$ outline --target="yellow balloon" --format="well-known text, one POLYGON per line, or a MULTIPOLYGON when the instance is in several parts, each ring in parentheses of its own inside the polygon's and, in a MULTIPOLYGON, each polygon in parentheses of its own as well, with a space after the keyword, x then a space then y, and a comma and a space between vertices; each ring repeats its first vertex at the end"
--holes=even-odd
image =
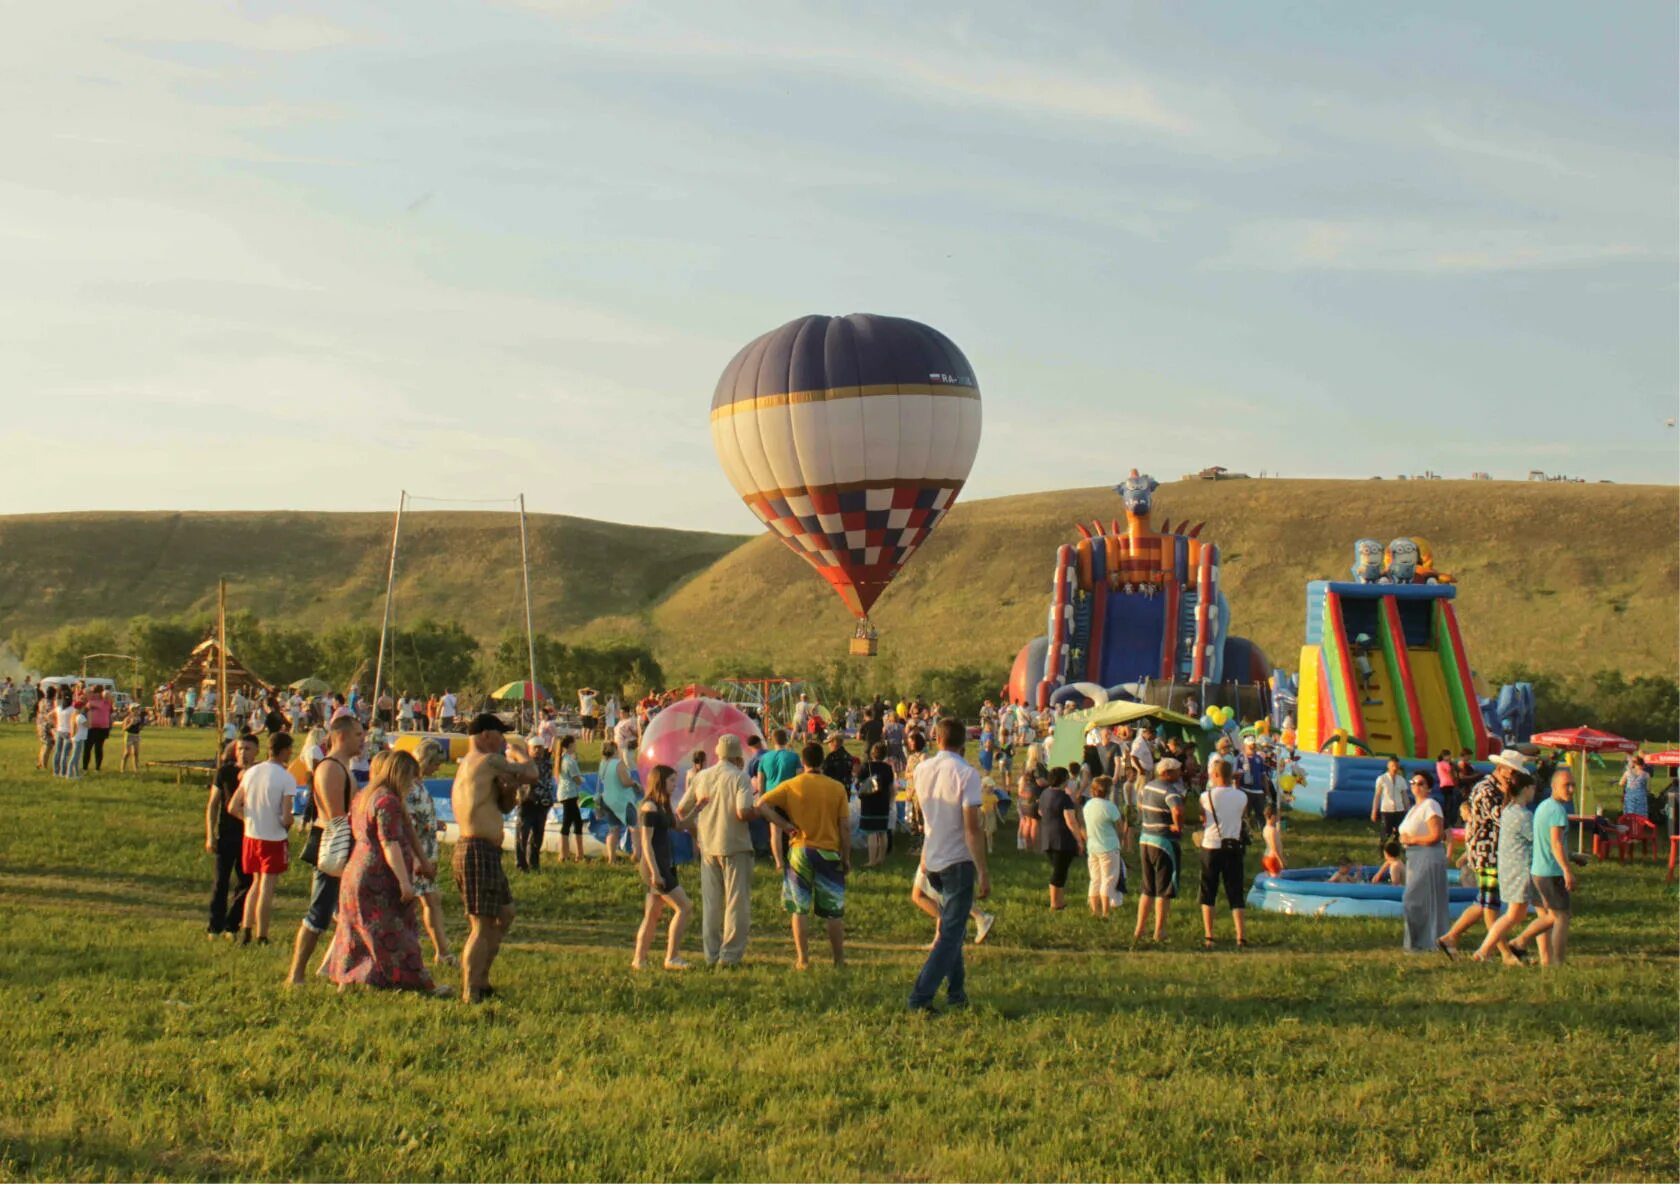
POLYGON ((1279 782, 1282 789, 1286 792, 1292 791, 1296 783, 1294 776, 1286 774, 1280 778, 1279 782))

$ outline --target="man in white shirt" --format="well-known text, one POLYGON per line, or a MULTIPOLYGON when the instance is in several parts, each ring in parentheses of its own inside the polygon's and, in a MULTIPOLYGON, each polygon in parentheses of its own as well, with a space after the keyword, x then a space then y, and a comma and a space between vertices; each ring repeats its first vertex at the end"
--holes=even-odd
POLYGON ((1410 808, 1410 791, 1398 757, 1389 756, 1385 771, 1376 778, 1370 815, 1372 823, 1380 823, 1382 830, 1379 846, 1398 833, 1399 826, 1410 808))
POLYGON ((638 729, 636 715, 626 711, 613 730, 613 737, 628 764, 633 767, 635 762, 635 751, 638 741, 638 729))
POLYGON ((227 808, 229 814, 243 820, 244 832, 241 856, 243 871, 256 879, 246 896, 240 944, 250 944, 254 935, 258 945, 268 945, 275 885, 288 866, 288 834, 292 819, 296 780, 287 769, 294 741, 289 733, 279 731, 269 737, 269 759, 246 769, 227 808))
POLYGON ((717 740, 718 763, 691 777, 677 815, 683 820, 699 815, 695 833, 701 859, 704 956, 708 965, 735 966, 744 958, 750 930, 750 895, 754 854, 749 822, 757 816, 752 785, 744 769, 740 737, 727 733, 717 740))
POLYGON ((794 737, 799 738, 804 738, 809 719, 810 707, 807 694, 801 691, 799 698, 792 715, 791 730, 794 737))
POLYGON ((457 698, 453 692, 446 688, 439 705, 439 717, 438 730, 444 732, 453 730, 458 704, 457 698))
POLYGON ((921 809, 925 835, 920 868, 930 887, 942 897, 940 919, 935 941, 910 993, 909 1008, 913 1011, 929 1011, 942 981, 946 986, 947 1007, 960 1008, 968 1005, 963 954, 967 920, 975 899, 985 899, 991 891, 982 816, 981 781, 978 773, 962 756, 968 736, 961 719, 943 719, 938 727, 939 753, 921 762, 913 772, 911 792, 921 809))

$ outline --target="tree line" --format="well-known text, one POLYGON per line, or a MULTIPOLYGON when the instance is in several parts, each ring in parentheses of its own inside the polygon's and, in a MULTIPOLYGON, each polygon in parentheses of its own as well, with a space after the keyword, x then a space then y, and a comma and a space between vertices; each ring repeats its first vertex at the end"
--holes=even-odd
MULTIPOLYGON (((456 621, 440 622, 427 618, 388 634, 383 681, 394 693, 431 694, 448 689, 485 691, 528 676, 529 664, 525 633, 510 631, 488 645, 456 621)), ((370 690, 378 657, 380 631, 376 626, 342 625, 320 631, 263 621, 249 612, 235 612, 228 617, 228 648, 250 671, 277 687, 308 677, 318 677, 342 689, 355 681, 370 690)), ((80 674, 85 654, 124 653, 138 658, 141 686, 149 690, 169 680, 186 661, 194 647, 213 634, 209 618, 158 619, 140 615, 123 624, 104 620, 70 626, 33 638, 13 637, 9 643, 29 667, 45 674, 80 674)), ((568 644, 542 632, 534 637, 539 682, 558 697, 568 695, 579 686, 591 686, 604 693, 637 698, 664 686, 664 673, 648 647, 630 643, 568 644)), ((98 660, 90 664, 88 674, 111 677, 126 688, 133 668, 130 662, 98 660)))

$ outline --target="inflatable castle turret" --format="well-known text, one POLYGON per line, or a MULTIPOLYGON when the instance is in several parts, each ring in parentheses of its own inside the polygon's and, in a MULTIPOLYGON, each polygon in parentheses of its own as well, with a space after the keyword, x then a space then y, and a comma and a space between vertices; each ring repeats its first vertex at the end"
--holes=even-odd
POLYGON ((1229 636, 1230 609, 1220 586, 1218 546, 1198 538, 1203 525, 1151 528, 1148 522, 1156 480, 1135 470, 1116 490, 1123 498, 1125 522, 1076 524, 1080 539, 1057 548, 1046 634, 1027 643, 1016 657, 1007 688, 1011 701, 1044 708, 1073 688, 1113 695, 1146 679, 1195 684, 1227 682, 1260 683, 1270 677, 1265 657, 1248 639, 1229 636))

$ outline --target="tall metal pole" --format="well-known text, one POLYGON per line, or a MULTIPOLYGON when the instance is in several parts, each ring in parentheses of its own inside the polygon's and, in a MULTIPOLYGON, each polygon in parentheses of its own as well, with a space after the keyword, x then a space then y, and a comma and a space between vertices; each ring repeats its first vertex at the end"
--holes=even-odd
POLYGON ((525 497, 522 492, 519 496, 519 513, 521 552, 527 634, 528 664, 530 684, 529 691, 532 715, 532 727, 536 724, 537 710, 536 701, 537 687, 534 646, 534 632, 529 574, 528 545, 525 497))
POLYGON ((377 725, 379 701, 387 636, 389 630, 394 590, 394 572, 401 518, 406 499, 406 489, 400 493, 399 505, 395 517, 389 557, 387 586, 372 695, 373 718, 377 725))
POLYGON ((218 710, 217 714, 218 732, 218 753, 220 749, 221 736, 225 734, 227 718, 227 645, 226 622, 226 579, 221 577, 218 584, 217 638, 218 660, 218 710))

